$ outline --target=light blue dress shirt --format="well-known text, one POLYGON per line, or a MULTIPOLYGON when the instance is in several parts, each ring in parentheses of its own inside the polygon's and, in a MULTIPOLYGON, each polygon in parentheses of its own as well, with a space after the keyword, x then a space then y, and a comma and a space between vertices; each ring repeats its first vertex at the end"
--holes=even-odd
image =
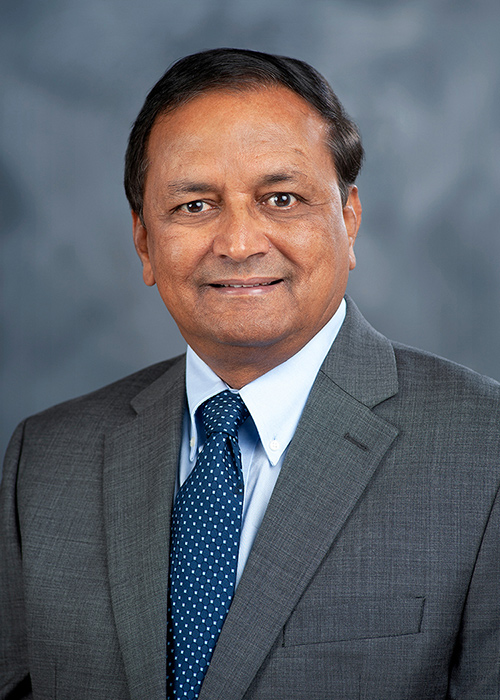
MULTIPOLYGON (((295 431, 316 376, 345 318, 346 307, 344 299, 332 318, 300 351, 286 361, 240 389, 239 393, 251 415, 239 429, 239 440, 245 489, 237 575, 237 584, 240 579, 256 535, 261 523, 282 465, 286 451, 295 431)), ((204 431, 200 421, 195 416, 197 408, 210 397, 229 388, 192 349, 188 346, 186 361, 186 386, 188 406, 184 418, 177 488, 185 482, 196 462, 196 458, 203 445, 204 431)))

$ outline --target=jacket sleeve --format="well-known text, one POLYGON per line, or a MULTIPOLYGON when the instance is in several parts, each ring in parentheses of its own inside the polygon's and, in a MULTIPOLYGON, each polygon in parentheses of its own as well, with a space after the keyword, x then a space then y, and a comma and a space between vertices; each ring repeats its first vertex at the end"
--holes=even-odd
POLYGON ((470 584, 466 604, 464 608, 460 633, 456 646, 450 676, 448 700, 498 700, 500 696, 500 492, 498 492, 484 532, 470 584))
POLYGON ((21 424, 14 433, 7 450, 0 489, 0 700, 20 700, 32 697, 29 670, 25 613, 23 591, 22 558, 22 545, 18 521, 16 491, 18 469, 25 425, 21 424))

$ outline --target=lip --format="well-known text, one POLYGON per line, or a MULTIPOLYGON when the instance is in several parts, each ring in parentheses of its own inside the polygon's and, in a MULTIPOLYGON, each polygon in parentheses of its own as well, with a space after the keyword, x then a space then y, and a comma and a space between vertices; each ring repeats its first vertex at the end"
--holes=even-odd
POLYGON ((239 289, 244 288, 250 289, 253 288, 266 287, 274 285, 282 281, 280 278, 250 278, 246 279, 229 279, 219 280, 209 283, 209 286, 217 288, 239 289))
POLYGON ((236 278, 217 280, 207 285, 218 292, 229 294, 258 294, 267 293, 273 290, 279 283, 283 281, 281 278, 254 277, 244 279, 236 278))

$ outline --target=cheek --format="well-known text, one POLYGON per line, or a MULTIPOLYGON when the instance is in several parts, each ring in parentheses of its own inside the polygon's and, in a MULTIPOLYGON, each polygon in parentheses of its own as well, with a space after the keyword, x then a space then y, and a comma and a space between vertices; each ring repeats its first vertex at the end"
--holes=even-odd
POLYGON ((169 232, 164 232, 156 238, 156 242, 154 246, 152 258, 155 275, 161 277, 156 281, 167 285, 172 279, 179 280, 183 278, 188 278, 191 276, 203 254, 200 242, 195 236, 184 233, 169 232))
POLYGON ((284 243, 283 251, 288 250, 287 255, 299 266, 312 275, 323 275, 327 269, 332 273, 343 258, 347 259, 348 251, 347 235, 345 231, 339 230, 333 225, 327 226, 322 220, 321 225, 303 227, 294 231, 284 243))

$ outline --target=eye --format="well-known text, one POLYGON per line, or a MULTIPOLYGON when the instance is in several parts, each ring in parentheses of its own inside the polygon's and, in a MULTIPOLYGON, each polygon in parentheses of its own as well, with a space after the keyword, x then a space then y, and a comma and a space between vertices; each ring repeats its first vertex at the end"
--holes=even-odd
POLYGON ((194 200, 179 206, 178 210, 186 212, 192 214, 202 213, 210 209, 210 205, 206 202, 202 200, 194 200))
POLYGON ((271 206, 281 208, 287 208, 292 206, 298 202, 297 197, 290 193, 284 192, 273 193, 270 197, 268 197, 267 201, 271 206))

